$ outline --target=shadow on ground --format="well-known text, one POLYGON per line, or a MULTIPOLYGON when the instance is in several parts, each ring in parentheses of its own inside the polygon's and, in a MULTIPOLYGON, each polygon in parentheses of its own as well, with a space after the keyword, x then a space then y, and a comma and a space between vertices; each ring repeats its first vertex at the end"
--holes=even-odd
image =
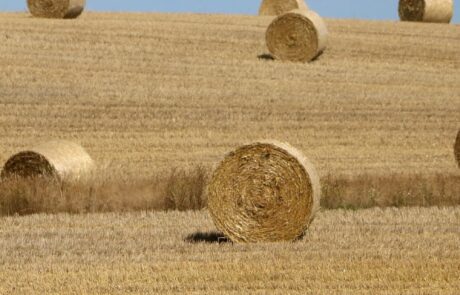
MULTIPOLYGON (((276 59, 271 55, 272 54, 265 53, 257 56, 257 57, 259 60, 263 60, 272 61, 276 59)), ((313 58, 310 62, 313 62, 319 60, 323 54, 323 52, 321 52, 313 58)))
POLYGON ((185 239, 186 242, 193 243, 227 243, 232 242, 221 233, 217 232, 197 232, 187 236, 185 239))
POLYGON ((261 54, 257 56, 259 58, 257 59, 266 60, 274 60, 274 57, 270 54, 264 53, 266 54, 261 54))

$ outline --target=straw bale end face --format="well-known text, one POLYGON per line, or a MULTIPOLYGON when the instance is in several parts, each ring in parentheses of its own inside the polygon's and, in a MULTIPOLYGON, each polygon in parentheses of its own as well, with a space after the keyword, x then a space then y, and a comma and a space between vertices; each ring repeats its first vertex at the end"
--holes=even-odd
POLYGON ((8 159, 4 166, 1 176, 2 178, 6 178, 14 176, 22 178, 37 177, 43 176, 44 177, 56 177, 54 169, 45 157, 35 152, 31 151, 25 151, 14 155, 8 159))
POLYGON ((402 21, 426 22, 441 23, 448 23, 451 21, 453 14, 453 0, 399 0, 399 4, 398 9, 399 16, 402 21))
POLYGON ((83 12, 85 5, 85 0, 27 0, 28 8, 31 14, 36 17, 45 18, 50 18, 65 19, 76 18, 83 12))
POLYGON ((216 169, 208 186, 208 208, 216 226, 229 238, 235 242, 266 242, 291 241, 301 237, 313 219, 315 212, 319 209, 320 193, 319 179, 314 168, 302 154, 287 144, 274 142, 263 142, 243 146, 228 154, 216 169))
POLYGON ((454 147, 454 153, 457 163, 460 169, 460 130, 459 130, 457 135, 456 140, 454 147))
POLYGON ((70 182, 79 181, 88 177, 94 167, 94 163, 92 159, 80 145, 66 141, 51 141, 35 147, 28 151, 19 152, 8 159, 4 166, 3 170, 1 174, 2 178, 15 176, 21 178, 38 177, 50 177, 55 178, 61 181, 70 182))
POLYGON ((278 16, 290 11, 297 9, 307 11, 308 7, 304 1, 305 0, 263 0, 259 9, 259 16, 278 16))
POLYGON ((425 1, 415 0, 400 0, 398 10, 399 16, 402 21, 423 21, 423 17, 425 8, 425 1))
POLYGON ((307 62, 312 60, 322 53, 326 47, 328 33, 326 25, 321 17, 313 11, 306 11, 294 10, 277 17, 269 26, 266 32, 266 40, 267 46, 271 54, 276 58, 283 61, 300 62, 307 62))

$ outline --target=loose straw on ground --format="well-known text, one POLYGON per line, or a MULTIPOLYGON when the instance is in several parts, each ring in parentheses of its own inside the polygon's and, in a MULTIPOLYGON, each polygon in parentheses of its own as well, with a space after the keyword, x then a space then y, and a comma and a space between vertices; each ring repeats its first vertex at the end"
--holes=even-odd
POLYGON ((228 154, 214 172, 208 187, 208 208, 216 226, 229 238, 235 242, 264 242, 291 241, 302 236, 313 219, 320 206, 320 185, 319 178, 312 164, 297 150, 288 144, 275 142, 262 142, 243 146, 228 154))
POLYGON ((259 15, 264 16, 277 16, 293 10, 299 9, 307 12, 308 8, 304 0, 263 0, 259 9, 259 15))
POLYGON ((2 178, 14 176, 23 178, 43 176, 46 177, 54 177, 61 181, 79 181, 87 178, 94 166, 94 162, 81 145, 66 141, 52 141, 40 145, 26 151, 19 152, 8 159, 4 166, 2 173, 2 178))
POLYGON ((456 140, 454 147, 454 152, 457 163, 460 169, 460 130, 459 130, 457 135, 456 140))
POLYGON ((27 0, 28 8, 31 14, 36 17, 47 18, 75 18, 79 16, 83 11, 85 6, 85 0, 27 0))
POLYGON ((316 13, 312 11, 308 11, 294 10, 278 17, 270 24, 266 32, 266 41, 269 51, 275 58, 283 61, 302 62, 307 62, 312 60, 322 53, 326 47, 328 33, 326 25, 321 17, 316 13))
POLYGON ((453 14, 453 0, 400 0, 398 9, 400 18, 403 21, 430 22, 437 23, 448 23, 451 21, 453 14))

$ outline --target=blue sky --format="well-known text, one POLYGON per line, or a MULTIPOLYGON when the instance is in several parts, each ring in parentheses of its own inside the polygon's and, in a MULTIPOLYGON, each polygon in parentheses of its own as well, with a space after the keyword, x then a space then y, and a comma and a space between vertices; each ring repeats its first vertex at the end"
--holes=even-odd
MULTIPOLYGON (((95 11, 144 11, 167 12, 187 12, 210 13, 256 14, 261 0, 183 0, 96 0, 87 0, 87 9, 95 11)), ((309 0, 307 2, 311 9, 315 10, 324 17, 343 18, 378 19, 398 20, 398 16, 397 12, 398 0, 309 0)), ((26 0, 0 0, 0 11, 26 11, 26 0)), ((453 21, 457 23, 460 21, 460 5, 456 5, 455 8, 453 21)))

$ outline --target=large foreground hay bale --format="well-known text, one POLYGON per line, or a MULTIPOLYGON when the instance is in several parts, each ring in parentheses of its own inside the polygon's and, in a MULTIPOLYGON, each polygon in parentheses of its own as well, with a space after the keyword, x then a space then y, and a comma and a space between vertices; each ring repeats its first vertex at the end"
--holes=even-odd
POLYGON ((61 181, 76 181, 81 180, 89 176, 91 171, 94 166, 94 162, 84 149, 80 145, 66 141, 52 141, 40 145, 26 151, 19 152, 8 159, 4 166, 2 173, 2 177, 7 177, 14 176, 27 178, 41 176, 50 177, 54 177, 61 181))
POLYGON ((432 22, 439 23, 448 23, 451 21, 453 14, 453 0, 400 0, 398 9, 400 18, 403 21, 432 22))
POLYGON ((457 163, 460 169, 460 130, 459 130, 457 135, 456 140, 454 147, 454 152, 457 163))
POLYGON ((215 170, 208 186, 208 208, 216 226, 229 238, 235 242, 264 242, 287 241, 293 240, 303 235, 313 218, 320 205, 320 185, 319 178, 312 164, 299 151, 287 144, 274 142, 262 142, 243 146, 228 154, 215 170))
POLYGON ((85 6, 85 0, 27 0, 28 8, 31 14, 36 17, 51 18, 75 18, 79 16, 83 11, 85 6))
POLYGON ((312 11, 308 11, 294 10, 278 17, 270 24, 266 32, 266 40, 267 46, 270 52, 274 57, 283 61, 304 62, 310 61, 322 53, 326 47, 328 32, 326 25, 322 18, 316 13, 312 11))
POLYGON ((278 16, 285 13, 293 10, 298 9, 305 11, 309 10, 304 0, 263 0, 259 9, 259 15, 264 16, 264 15, 271 16, 278 16))

